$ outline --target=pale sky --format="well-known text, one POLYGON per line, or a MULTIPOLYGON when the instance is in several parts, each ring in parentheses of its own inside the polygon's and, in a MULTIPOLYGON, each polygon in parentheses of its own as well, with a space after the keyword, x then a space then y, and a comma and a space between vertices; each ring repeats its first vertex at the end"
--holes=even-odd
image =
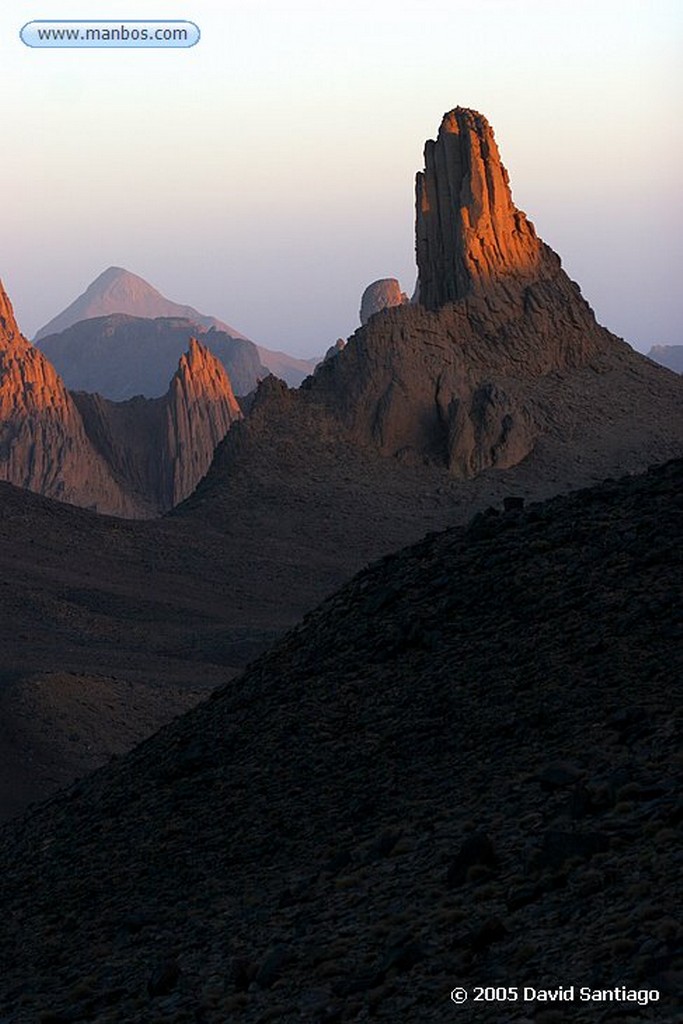
POLYGON ((169 297, 221 318, 258 342, 298 354, 318 354, 357 327, 361 291, 376 277, 396 276, 410 294, 415 280, 413 229, 414 174, 421 169, 424 140, 435 137, 443 113, 458 104, 482 111, 493 126, 516 200, 580 286, 602 323, 645 352, 654 343, 681 344, 683 221, 680 183, 683 148, 683 3, 660 0, 413 0, 286 3, 273 0, 87 0, 3 0, 0 12, 0 81, 3 96, 2 215, 0 271, 24 331, 29 336, 74 299, 106 267, 118 264, 144 277, 169 297), (28 49, 18 38, 27 20, 84 17, 91 19, 178 18, 193 20, 203 33, 199 44, 187 50, 28 49))

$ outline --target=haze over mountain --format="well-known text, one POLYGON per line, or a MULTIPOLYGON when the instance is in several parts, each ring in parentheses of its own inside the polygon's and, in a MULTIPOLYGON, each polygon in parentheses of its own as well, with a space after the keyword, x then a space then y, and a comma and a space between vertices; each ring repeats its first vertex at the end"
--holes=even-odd
POLYGON ((225 332, 235 338, 245 338, 237 330, 213 317, 202 314, 189 305, 182 305, 166 298, 151 285, 140 277, 120 267, 109 267, 90 284, 83 294, 77 298, 63 311, 51 320, 36 333, 35 340, 60 332, 83 320, 107 316, 114 313, 126 313, 133 316, 154 319, 158 317, 183 319, 225 332))
POLYGON ((229 373, 234 373, 234 385, 238 394, 246 394, 265 373, 261 364, 296 387, 315 366, 316 360, 304 360, 256 345, 233 327, 214 317, 168 299, 142 278, 120 267, 110 267, 95 279, 83 294, 37 332, 35 340, 54 362, 70 388, 95 391, 114 400, 122 400, 138 394, 154 397, 162 393, 161 384, 168 380, 169 361, 174 364, 178 357, 178 333, 206 334, 205 342, 224 362, 229 373), (141 324, 109 319, 113 313, 162 322, 146 328, 141 324), (155 370, 161 357, 163 361, 162 378, 155 370), (83 326, 80 322, 94 319, 100 322, 83 326))

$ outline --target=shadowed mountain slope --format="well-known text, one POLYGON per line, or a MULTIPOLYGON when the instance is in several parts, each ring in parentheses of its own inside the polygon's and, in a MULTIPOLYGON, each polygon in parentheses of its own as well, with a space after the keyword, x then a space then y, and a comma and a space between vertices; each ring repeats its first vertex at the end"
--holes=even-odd
MULTIPOLYGON (((456 984, 470 989, 470 1003, 456 1008, 460 1020, 500 1024, 501 1004, 472 1002, 476 985, 587 986, 590 991, 658 990, 661 1001, 644 1008, 616 999, 571 1005, 571 1020, 587 1024, 634 1020, 674 1024, 679 1013, 674 988, 681 971, 681 932, 670 912, 683 895, 676 837, 681 811, 676 779, 683 723, 676 708, 683 676, 679 625, 682 462, 519 510, 489 513, 383 560, 355 578, 237 680, 124 758, 2 831, 0 853, 2 1012, 24 1024, 47 1012, 59 1020, 208 1022, 400 1020, 439 1023, 455 1012, 448 995, 456 984)), ((505 1003, 506 1021, 539 1020, 544 1003, 505 1003)))
MULTIPOLYGON (((0 483, 0 687, 11 691, 0 703, 6 728, 0 731, 0 764, 23 765, 10 786, 0 790, 0 820, 26 806, 27 799, 44 797, 111 751, 112 737, 133 736, 138 718, 160 724, 169 716, 162 697, 167 688, 174 708, 179 707, 178 693, 224 682, 367 562, 471 514, 470 509, 487 506, 497 492, 483 480, 467 493, 438 470, 397 465, 376 455, 358 453, 349 445, 334 448, 339 474, 327 483, 317 474, 318 456, 315 446, 305 489, 286 489, 289 463, 284 462, 274 479, 241 474, 226 493, 230 509, 212 522, 200 513, 143 521, 106 518, 0 483), (118 709, 128 686, 132 720, 122 731, 118 709), (82 700, 86 708, 99 708, 99 721, 87 714, 81 727, 77 680, 82 681, 82 700), (97 704, 93 695, 111 688, 114 696, 97 704), (73 682, 66 692, 61 683, 66 672, 73 682), (63 729, 67 713, 74 728, 63 729)), ((257 469, 268 468, 271 458, 263 452, 257 469)))
MULTIPOLYGON (((19 666, 22 679, 57 670, 92 676, 163 680, 166 669, 192 687, 192 672, 215 681, 241 664, 371 560, 513 496, 532 501, 665 460, 683 451, 682 380, 633 352, 600 326, 557 260, 541 248, 536 279, 525 268, 504 272, 492 256, 486 284, 435 310, 406 305, 379 312, 296 393, 270 377, 261 384, 247 418, 233 425, 200 487, 162 523, 116 523, 34 501, 5 489, 2 558, 11 585, 0 590, 0 665, 11 673, 19 666)), ((134 447, 115 440, 116 429, 147 423, 134 401, 113 411, 107 402, 79 398, 100 450, 108 451, 121 472, 151 474, 134 447)), ((511 216, 509 203, 487 202, 488 220, 480 224, 475 201, 467 215, 482 249, 492 221, 503 237, 511 216)), ((468 234, 458 235, 465 267, 468 234)), ((493 166, 491 180, 504 181, 502 167, 493 166)))

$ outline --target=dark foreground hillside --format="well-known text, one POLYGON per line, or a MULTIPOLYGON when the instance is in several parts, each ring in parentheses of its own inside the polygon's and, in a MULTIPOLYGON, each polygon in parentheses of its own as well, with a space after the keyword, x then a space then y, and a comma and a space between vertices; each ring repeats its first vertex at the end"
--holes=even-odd
POLYGON ((519 510, 482 513, 468 526, 432 536, 362 572, 236 681, 132 752, 0 833, 1 984, 0 1020, 16 1022, 312 1022, 581 1022, 680 1021, 683 929, 674 916, 683 895, 680 684, 683 674, 680 622, 682 461, 519 510), (575 987, 576 1001, 474 1002, 476 985, 537 990, 575 987), (625 996, 636 989, 660 994, 646 1006, 625 996), (448 995, 458 985, 468 989, 469 1001, 458 1007, 448 995), (593 998, 579 1002, 581 985, 593 998))

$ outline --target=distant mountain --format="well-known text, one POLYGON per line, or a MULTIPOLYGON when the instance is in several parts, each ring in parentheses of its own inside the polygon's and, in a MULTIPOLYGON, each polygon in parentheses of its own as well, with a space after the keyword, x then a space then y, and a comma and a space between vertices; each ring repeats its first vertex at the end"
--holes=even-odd
POLYGON ((114 400, 122 400, 137 394, 153 397, 162 393, 168 378, 169 358, 174 364, 178 357, 176 337, 164 339, 164 324, 146 329, 117 320, 63 333, 81 322, 110 317, 114 314, 125 314, 132 318, 159 319, 187 322, 191 334, 202 335, 206 332, 218 331, 218 337, 206 338, 206 343, 223 361, 230 374, 237 394, 246 394, 255 386, 257 377, 266 375, 262 367, 283 379, 291 386, 298 386, 313 369, 318 359, 301 359, 254 344, 243 334, 219 319, 168 299, 142 278, 120 267, 110 267, 96 278, 81 296, 39 330, 33 340, 51 357, 70 388, 96 391, 114 400), (244 364, 237 369, 226 357, 226 347, 241 354, 235 360, 244 364), (162 351, 165 359, 163 377, 155 376, 154 367, 162 351), (135 351, 138 344, 150 346, 149 360, 145 359, 145 351, 135 351))
POLYGON ((221 361, 229 376, 235 392, 240 395, 247 395, 268 372, 260 360, 257 348, 251 341, 185 318, 165 316, 152 319, 120 313, 80 321, 58 333, 43 336, 37 345, 51 361, 70 389, 97 393, 114 401, 123 401, 138 395, 157 398, 166 392, 169 380, 192 337, 197 337, 221 361))
POLYGON ((184 319, 208 328, 213 327, 228 334, 232 337, 244 339, 244 335, 223 322, 199 312, 189 305, 182 305, 166 298, 144 279, 120 267, 109 267, 90 284, 84 293, 37 332, 35 342, 49 335, 59 333, 81 321, 117 313, 124 313, 134 316, 154 319, 158 317, 184 319))
POLYGON ((303 380, 312 373, 322 357, 318 357, 307 359, 295 357, 279 351, 273 351, 257 345, 260 359, 264 366, 274 375, 285 381, 291 387, 299 387, 303 380))
POLYGON ((647 354, 648 358, 678 373, 683 374, 683 345, 654 345, 647 354))

